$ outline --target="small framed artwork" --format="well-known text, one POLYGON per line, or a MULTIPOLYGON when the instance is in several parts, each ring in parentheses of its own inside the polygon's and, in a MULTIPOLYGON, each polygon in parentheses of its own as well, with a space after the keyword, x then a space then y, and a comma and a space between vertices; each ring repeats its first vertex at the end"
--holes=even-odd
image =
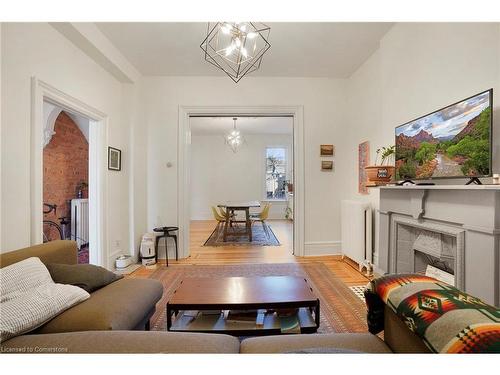
POLYGON ((320 156, 323 157, 332 157, 334 154, 334 145, 320 145, 320 156))
POLYGON ((108 169, 110 170, 121 171, 121 150, 112 147, 108 147, 108 169))
POLYGON ((333 169, 333 161, 322 161, 321 164, 321 170, 324 171, 332 171, 333 169))

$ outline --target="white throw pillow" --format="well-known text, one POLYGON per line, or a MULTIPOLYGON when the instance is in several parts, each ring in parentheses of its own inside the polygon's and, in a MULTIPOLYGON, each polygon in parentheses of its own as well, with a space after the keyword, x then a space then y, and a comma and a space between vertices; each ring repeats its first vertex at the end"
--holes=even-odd
POLYGON ((37 328, 67 309, 89 298, 90 294, 79 287, 54 283, 46 267, 38 258, 33 257, 0 269, 0 342, 30 331, 37 328))

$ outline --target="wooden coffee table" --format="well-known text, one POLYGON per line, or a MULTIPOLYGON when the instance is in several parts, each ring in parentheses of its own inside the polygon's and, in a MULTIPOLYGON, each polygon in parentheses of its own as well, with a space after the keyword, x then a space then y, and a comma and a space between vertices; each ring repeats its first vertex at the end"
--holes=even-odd
POLYGON ((283 276, 266 276, 264 277, 189 278, 184 279, 167 304, 167 331, 221 333, 239 336, 272 335, 286 333, 315 333, 320 325, 320 301, 313 293, 311 288, 306 279, 301 277, 283 276), (217 314, 217 310, 254 310, 257 309, 269 311, 265 316, 263 325, 259 326, 254 322, 235 322, 227 321, 222 313, 217 314), (283 321, 276 312, 283 309, 292 309, 297 317, 298 325, 293 332, 282 330, 283 321), (199 314, 193 313, 198 310, 199 314))

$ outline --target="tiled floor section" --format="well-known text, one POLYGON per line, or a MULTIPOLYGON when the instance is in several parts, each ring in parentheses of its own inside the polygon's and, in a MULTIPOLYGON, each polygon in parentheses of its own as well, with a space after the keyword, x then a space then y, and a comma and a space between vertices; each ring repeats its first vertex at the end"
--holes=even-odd
POLYGON ((365 301, 364 292, 366 285, 361 285, 357 286, 349 286, 350 290, 360 299, 364 302, 365 301))

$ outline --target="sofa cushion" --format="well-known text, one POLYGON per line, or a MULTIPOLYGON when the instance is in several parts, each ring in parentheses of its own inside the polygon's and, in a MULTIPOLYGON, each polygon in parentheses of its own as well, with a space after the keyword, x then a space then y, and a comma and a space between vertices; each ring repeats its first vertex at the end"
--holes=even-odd
POLYGON ((175 333, 156 331, 143 332, 139 331, 90 331, 86 332, 63 333, 40 335, 23 335, 7 341, 0 348, 2 353, 25 353, 33 348, 33 353, 239 353, 239 340, 229 335, 217 334, 175 333))
POLYGON ((88 298, 89 294, 82 289, 74 286, 57 284, 52 281, 46 267, 38 258, 32 257, 0 269, 0 342, 35 329, 62 312, 88 298))
POLYGON ((0 254, 0 268, 19 262, 30 257, 37 257, 45 264, 52 263, 75 264, 77 263, 77 255, 78 253, 76 241, 62 240, 57 240, 55 241, 50 241, 46 243, 0 254))
POLYGON ((367 333, 338 333, 334 334, 311 334, 291 335, 273 336, 253 338, 246 339, 241 342, 240 353, 285 353, 296 352, 310 349, 319 350, 319 348, 330 348, 340 350, 346 350, 357 351, 365 353, 391 353, 391 351, 381 339, 374 335, 367 333))
POLYGON ((57 316, 39 329, 36 333, 49 333, 100 330, 130 330, 135 328, 155 306, 162 296, 163 290, 162 284, 156 280, 124 278, 108 285, 92 293, 89 299, 57 316))
POLYGON ((41 261, 35 257, 31 257, 21 261, 0 269, 0 302, 6 302, 33 290, 40 286, 49 284, 53 282, 47 269, 41 261))
POLYGON ((57 283, 77 286, 91 293, 113 282, 123 278, 123 275, 118 275, 102 267, 90 264, 76 264, 72 265, 51 263, 46 265, 52 279, 57 283))

